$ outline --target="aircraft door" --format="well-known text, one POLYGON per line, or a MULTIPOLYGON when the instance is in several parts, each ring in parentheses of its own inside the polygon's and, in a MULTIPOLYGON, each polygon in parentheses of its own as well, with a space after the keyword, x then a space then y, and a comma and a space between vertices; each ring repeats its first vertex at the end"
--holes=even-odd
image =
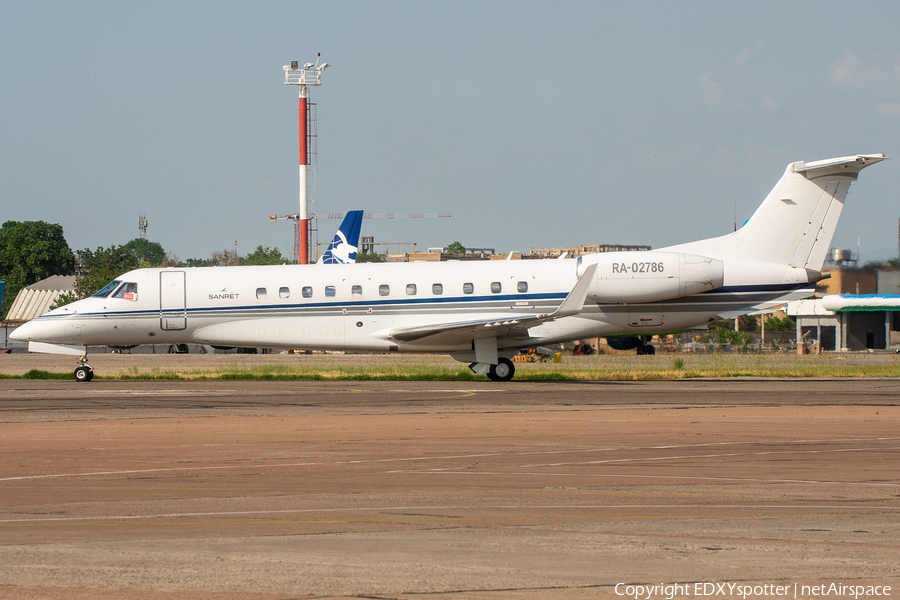
POLYGON ((181 271, 161 271, 160 276, 160 325, 162 330, 170 331, 175 330, 184 330, 186 326, 186 306, 185 273, 181 271))

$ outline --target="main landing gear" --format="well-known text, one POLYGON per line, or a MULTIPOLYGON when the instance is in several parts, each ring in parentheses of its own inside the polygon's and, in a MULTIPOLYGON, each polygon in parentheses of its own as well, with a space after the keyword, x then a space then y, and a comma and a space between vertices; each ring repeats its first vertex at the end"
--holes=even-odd
POLYGON ((488 376, 492 381, 501 382, 509 381, 513 378, 515 371, 515 367, 510 359, 500 357, 498 365, 491 365, 488 376))
POLYGON ((86 355, 82 355, 78 361, 78 366, 74 371, 74 377, 77 382, 87 382, 91 381, 94 375, 93 367, 88 364, 86 355))
MULTIPOLYGON (((457 360, 475 360, 469 364, 469 368, 477 375, 487 375, 491 381, 504 382, 512 379, 515 372, 515 367, 510 359, 502 356, 497 347, 497 338, 476 338, 472 342, 474 352, 463 352, 451 354, 457 360)), ((504 355, 511 350, 502 350, 504 355)))
POLYGON ((640 342, 637 348, 637 355, 655 355, 655 347, 649 343, 652 339, 652 336, 639 336, 638 340, 640 342))

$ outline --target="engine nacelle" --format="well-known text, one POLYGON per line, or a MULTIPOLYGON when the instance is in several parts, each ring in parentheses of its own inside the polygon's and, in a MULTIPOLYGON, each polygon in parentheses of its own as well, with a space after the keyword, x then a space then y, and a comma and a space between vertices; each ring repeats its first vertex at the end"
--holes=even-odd
POLYGON ((724 282, 724 266, 721 260, 690 254, 648 251, 644 252, 622 252, 600 253, 579 257, 577 265, 577 272, 579 276, 589 264, 598 264, 588 295, 588 299, 605 303, 634 303, 651 302, 678 298, 711 290, 722 286, 724 282))

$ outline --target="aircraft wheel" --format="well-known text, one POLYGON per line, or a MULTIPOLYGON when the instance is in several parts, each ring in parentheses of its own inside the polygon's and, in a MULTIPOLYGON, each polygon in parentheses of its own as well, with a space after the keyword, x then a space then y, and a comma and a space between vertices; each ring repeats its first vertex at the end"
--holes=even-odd
POLYGON ((493 381, 502 382, 511 380, 513 377, 515 372, 515 368, 512 362, 506 358, 500 358, 498 365, 492 365, 488 374, 489 378, 493 381))
POLYGON ((93 370, 89 367, 81 366, 76 368, 74 372, 74 377, 76 381, 81 382, 88 382, 92 380, 93 376, 93 370))

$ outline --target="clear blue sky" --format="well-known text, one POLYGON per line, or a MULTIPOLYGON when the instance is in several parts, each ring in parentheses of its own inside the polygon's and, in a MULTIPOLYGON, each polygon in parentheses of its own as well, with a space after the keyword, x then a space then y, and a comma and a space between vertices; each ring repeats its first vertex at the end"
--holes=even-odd
MULTIPOLYGON (((881 151, 894 159, 865 170, 851 189, 834 245, 855 250, 859 238, 864 259, 896 256, 900 204, 900 2, 609 3, 601 2, 26 2, 0 2, 0 219, 58 221, 73 249, 121 244, 137 236, 138 214, 148 214, 148 237, 183 259, 238 245, 243 254, 262 244, 289 250, 293 234, 290 223, 269 224, 267 214, 297 212, 297 88, 283 85, 282 64, 323 59, 332 65, 310 97, 318 106, 318 212, 451 212, 451 219, 364 222, 363 233, 382 241, 415 241, 422 247, 460 243, 502 251, 587 243, 649 244, 657 247, 725 233, 749 217, 790 162, 881 151)), ((330 237, 338 222, 323 221, 321 237, 330 237)))

